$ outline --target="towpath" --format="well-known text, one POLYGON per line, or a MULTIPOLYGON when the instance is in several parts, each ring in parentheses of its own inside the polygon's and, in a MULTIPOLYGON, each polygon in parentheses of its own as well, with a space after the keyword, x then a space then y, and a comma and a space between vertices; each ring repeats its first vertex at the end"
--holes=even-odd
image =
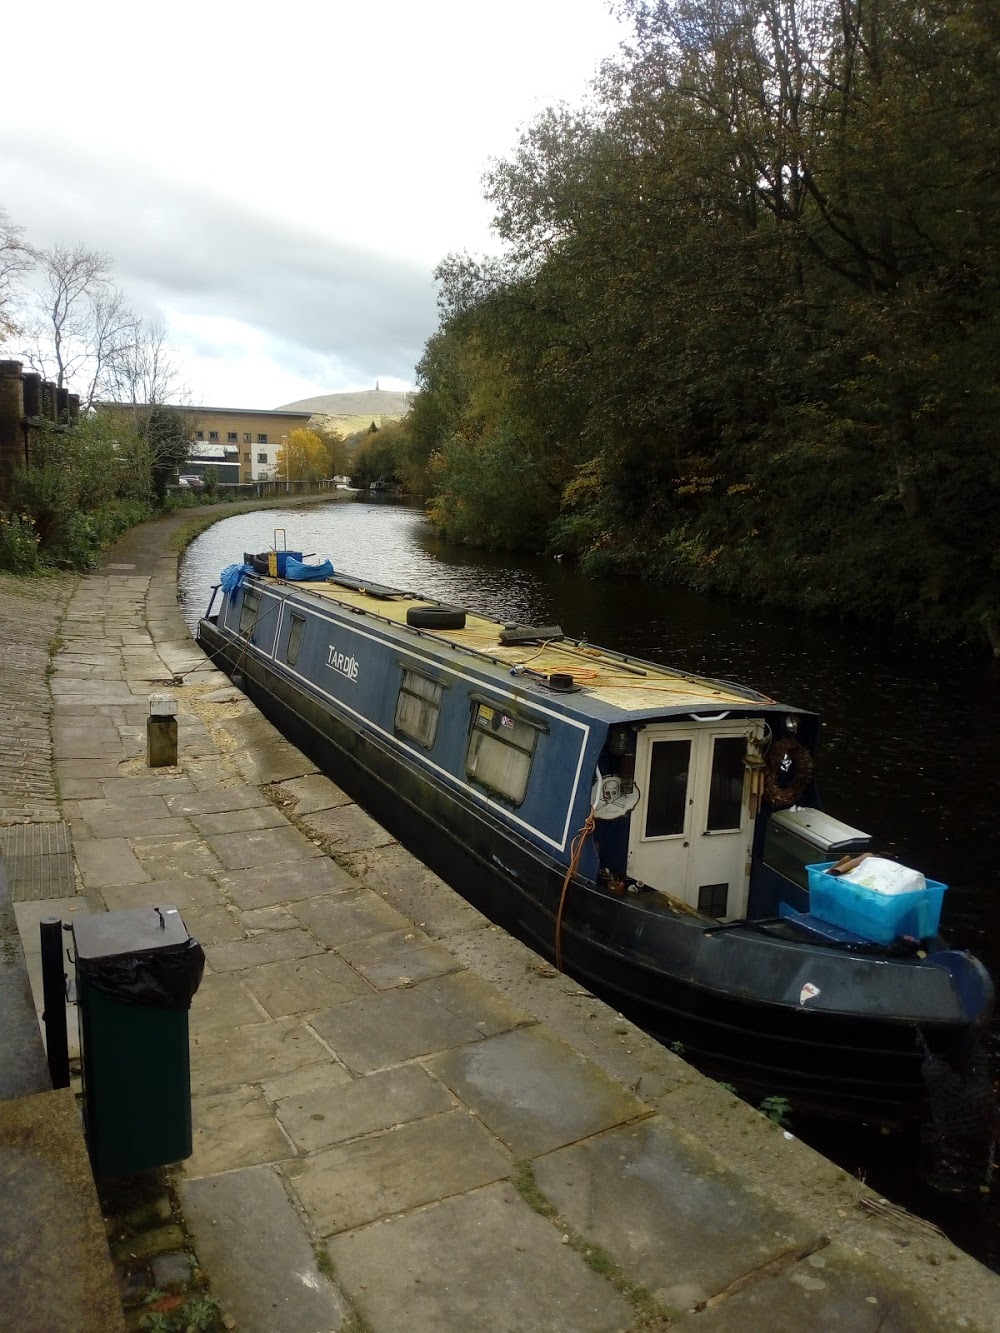
MULTIPOLYGON (((71 586, 51 676, 54 772, 76 863, 73 891, 60 900, 16 905, 27 948, 38 916, 174 903, 206 951, 209 969, 191 1010, 194 1152, 176 1176, 185 1221, 214 1292, 237 1327, 250 1333, 492 1329, 577 1333, 668 1327, 689 1330, 1000 1330, 1000 1280, 918 1220, 880 1207, 866 1188, 690 1067, 485 920, 415 860, 262 718, 192 644, 176 606, 176 559, 166 547, 169 523, 132 533, 103 569, 71 586), (167 688, 180 702, 180 762, 174 769, 147 770, 143 748, 149 694, 167 688)), ((45 737, 39 730, 27 748, 40 755, 45 737)))

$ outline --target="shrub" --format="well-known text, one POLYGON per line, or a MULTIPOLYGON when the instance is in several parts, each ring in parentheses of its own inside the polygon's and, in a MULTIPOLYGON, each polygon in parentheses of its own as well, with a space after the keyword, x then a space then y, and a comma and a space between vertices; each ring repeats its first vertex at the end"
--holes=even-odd
POLYGON ((0 571, 16 574, 29 574, 35 572, 38 566, 38 536, 31 518, 25 515, 14 514, 0 515, 0 571))

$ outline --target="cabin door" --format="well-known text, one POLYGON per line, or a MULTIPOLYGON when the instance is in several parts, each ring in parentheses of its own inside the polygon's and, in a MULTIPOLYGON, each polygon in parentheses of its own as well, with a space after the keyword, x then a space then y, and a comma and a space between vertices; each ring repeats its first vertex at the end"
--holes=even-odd
POLYGON ((744 762, 748 737, 762 734, 761 723, 743 722, 650 727, 638 734, 635 777, 641 795, 631 821, 628 873, 633 877, 719 919, 741 917, 746 910, 753 823, 750 807, 751 779, 744 762))

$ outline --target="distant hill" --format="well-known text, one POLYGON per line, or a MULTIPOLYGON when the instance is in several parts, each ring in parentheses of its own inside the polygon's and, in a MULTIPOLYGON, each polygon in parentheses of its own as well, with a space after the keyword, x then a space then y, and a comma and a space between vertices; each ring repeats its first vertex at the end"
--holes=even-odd
POLYGON ((283 405, 275 411, 308 411, 344 435, 368 428, 373 420, 377 425, 400 419, 408 413, 414 397, 412 392, 374 389, 370 390, 319 395, 283 405))

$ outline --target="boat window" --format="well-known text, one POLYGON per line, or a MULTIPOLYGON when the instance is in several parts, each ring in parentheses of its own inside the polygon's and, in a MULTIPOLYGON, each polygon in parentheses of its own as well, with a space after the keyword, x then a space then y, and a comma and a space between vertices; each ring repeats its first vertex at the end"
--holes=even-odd
POLYGON ((743 736, 730 737, 715 737, 714 744, 707 821, 706 827, 708 831, 736 830, 741 827, 745 771, 746 741, 743 736))
POLYGON ((425 748, 431 749, 435 741, 443 689, 441 684, 414 671, 404 669, 397 703, 394 726, 397 734, 409 737, 425 748))
POLYGON ((654 741, 651 747, 645 838, 678 835, 684 832, 687 812, 687 793, 691 746, 691 739, 654 741))
POLYGON ((290 627, 285 656, 288 665, 295 665, 298 659, 305 625, 305 618, 292 613, 290 627))
POLYGON ((476 703, 473 709, 473 721, 466 763, 467 774, 481 784, 516 805, 524 801, 538 732, 537 728, 516 718, 497 707, 476 703))
POLYGON ((250 588, 245 588, 243 594, 239 625, 239 633, 249 635, 253 630, 257 617, 260 599, 259 593, 255 590, 250 588))

